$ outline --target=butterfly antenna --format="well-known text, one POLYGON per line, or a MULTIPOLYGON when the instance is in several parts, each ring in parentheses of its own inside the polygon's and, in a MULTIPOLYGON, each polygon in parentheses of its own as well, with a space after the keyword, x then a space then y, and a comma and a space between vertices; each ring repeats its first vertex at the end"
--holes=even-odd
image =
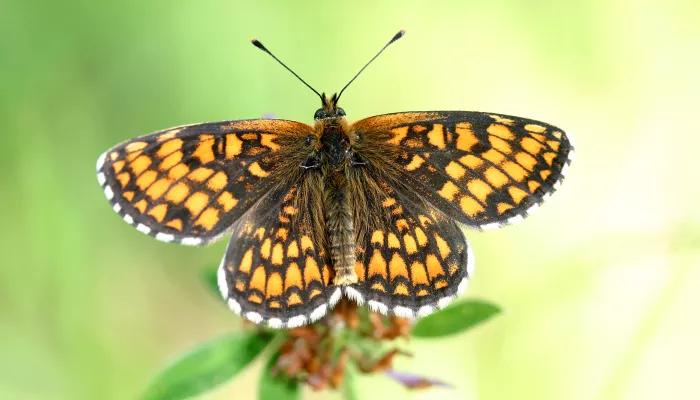
POLYGON ((405 30, 401 30, 376 54, 373 58, 369 60, 355 76, 345 85, 336 98, 336 103, 346 88, 363 72, 365 68, 366 68, 390 45, 399 39, 405 34, 405 30))
POLYGON ((281 61, 273 54, 258 40, 253 38, 250 42, 255 46, 268 54, 273 58, 280 64, 290 72, 310 89, 320 97, 323 102, 323 96, 305 81, 291 69, 287 66, 281 61))

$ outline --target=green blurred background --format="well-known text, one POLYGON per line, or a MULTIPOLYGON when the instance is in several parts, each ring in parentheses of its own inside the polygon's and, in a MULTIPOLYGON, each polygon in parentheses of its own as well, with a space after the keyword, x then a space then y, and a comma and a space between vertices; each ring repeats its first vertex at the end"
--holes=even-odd
MULTIPOLYGON (((450 381, 456 388, 411 392, 412 399, 700 399, 697 376, 700 366, 700 245, 698 170, 700 83, 700 3, 695 0, 639 1, 447 1, 277 2, 189 1, 30 1, 0 1, 0 88, 2 209, 0 288, 0 399, 134 399, 155 371, 189 346, 240 327, 242 323, 200 282, 201 270, 218 264, 226 243, 204 248, 188 248, 157 242, 134 230, 112 212, 95 178, 94 167, 97 155, 118 142, 178 124, 258 117, 270 112, 281 118, 311 122, 319 99, 247 40, 254 35, 321 92, 338 90, 399 28, 408 33, 357 80, 342 98, 350 120, 393 111, 457 109, 497 112, 544 120, 571 132, 577 143, 577 157, 561 190, 533 216, 517 226, 469 236, 477 257, 477 272, 466 295, 501 304, 506 312, 471 332, 441 341, 412 340, 413 359, 401 359, 395 367, 450 381)), ((253 398, 261 365, 257 363, 244 374, 203 399, 253 398)), ((404 390, 381 376, 360 379, 359 391, 363 396, 404 395, 404 390)), ((329 392, 305 394, 305 398, 340 398, 329 392)))

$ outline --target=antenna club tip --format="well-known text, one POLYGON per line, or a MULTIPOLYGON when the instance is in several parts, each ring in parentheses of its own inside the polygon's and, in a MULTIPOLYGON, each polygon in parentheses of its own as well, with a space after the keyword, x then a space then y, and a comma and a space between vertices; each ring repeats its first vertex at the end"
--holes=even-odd
POLYGON ((262 50, 266 50, 265 48, 260 41, 254 38, 250 38, 252 39, 250 40, 253 45, 262 50))
POLYGON ((391 40, 390 43, 392 43, 397 40, 404 36, 405 32, 406 32, 405 29, 401 29, 391 40))

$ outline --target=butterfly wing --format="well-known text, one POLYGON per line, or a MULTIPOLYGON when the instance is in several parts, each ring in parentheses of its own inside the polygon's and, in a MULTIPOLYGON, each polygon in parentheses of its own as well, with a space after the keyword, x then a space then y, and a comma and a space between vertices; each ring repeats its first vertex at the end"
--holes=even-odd
POLYGON ((355 151, 389 181, 404 182, 430 204, 448 216, 472 228, 483 229, 494 228, 519 221, 533 211, 556 190, 563 178, 573 157, 573 148, 567 135, 557 127, 537 121, 504 115, 475 112, 450 111, 387 114, 360 120, 352 125, 355 151))
POLYGON ((219 287, 230 308, 236 313, 255 323, 264 323, 274 328, 293 328, 315 321, 325 315, 330 307, 334 306, 341 297, 341 289, 332 285, 334 271, 325 253, 323 243, 318 243, 318 218, 322 218, 318 203, 310 200, 320 198, 322 187, 319 174, 303 176, 291 189, 281 188, 271 192, 241 218, 236 224, 224 258, 218 272, 219 287))
POLYGON ((100 156, 97 163, 97 177, 114 209, 127 222, 143 232, 164 241, 192 245, 204 244, 218 239, 248 210, 267 193, 279 186, 289 188, 296 178, 304 152, 304 138, 312 133, 313 127, 298 122, 279 120, 241 120, 199 124, 173 128, 158 132, 117 145, 100 156))
POLYGON ((433 208, 407 187, 398 183, 390 184, 367 169, 356 169, 353 173, 353 190, 351 194, 356 210, 368 210, 368 215, 357 216, 355 224, 358 228, 358 256, 355 268, 359 282, 345 288, 346 295, 359 303, 367 302, 371 310, 406 317, 424 316, 450 303, 454 297, 465 289, 474 264, 474 256, 465 237, 456 222, 433 208))

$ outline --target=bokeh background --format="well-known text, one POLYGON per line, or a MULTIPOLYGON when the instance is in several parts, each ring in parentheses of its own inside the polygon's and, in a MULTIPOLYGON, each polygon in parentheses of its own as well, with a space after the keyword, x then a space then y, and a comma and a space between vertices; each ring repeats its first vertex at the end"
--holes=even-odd
MULTIPOLYGON (((319 99, 247 40, 254 35, 321 92, 338 90, 399 28, 408 32, 351 86, 342 99, 350 120, 393 111, 457 109, 490 111, 539 119, 559 126, 574 135, 578 155, 561 190, 533 216, 517 226, 469 236, 477 256, 477 271, 466 296, 493 301, 506 312, 471 332, 438 341, 413 340, 409 345, 415 357, 399 361, 395 367, 452 382, 456 389, 433 389, 409 394, 412 399, 700 399, 697 376, 700 366, 700 224, 697 151, 700 146, 700 3, 694 0, 490 1, 237 2, 233 1, 0 1, 0 214, 0 399, 133 399, 161 366, 191 345, 241 327, 241 321, 201 283, 201 272, 218 264, 226 243, 202 249, 160 243, 134 230, 112 212, 94 176, 97 155, 118 142, 178 124, 258 117, 270 112, 281 118, 311 122, 319 99)), ((242 375, 202 399, 253 398, 261 365, 259 361, 242 375)), ((365 398, 407 395, 403 388, 380 376, 360 379, 358 390, 365 398)), ((306 393, 305 398, 340 398, 336 393, 306 393)))

